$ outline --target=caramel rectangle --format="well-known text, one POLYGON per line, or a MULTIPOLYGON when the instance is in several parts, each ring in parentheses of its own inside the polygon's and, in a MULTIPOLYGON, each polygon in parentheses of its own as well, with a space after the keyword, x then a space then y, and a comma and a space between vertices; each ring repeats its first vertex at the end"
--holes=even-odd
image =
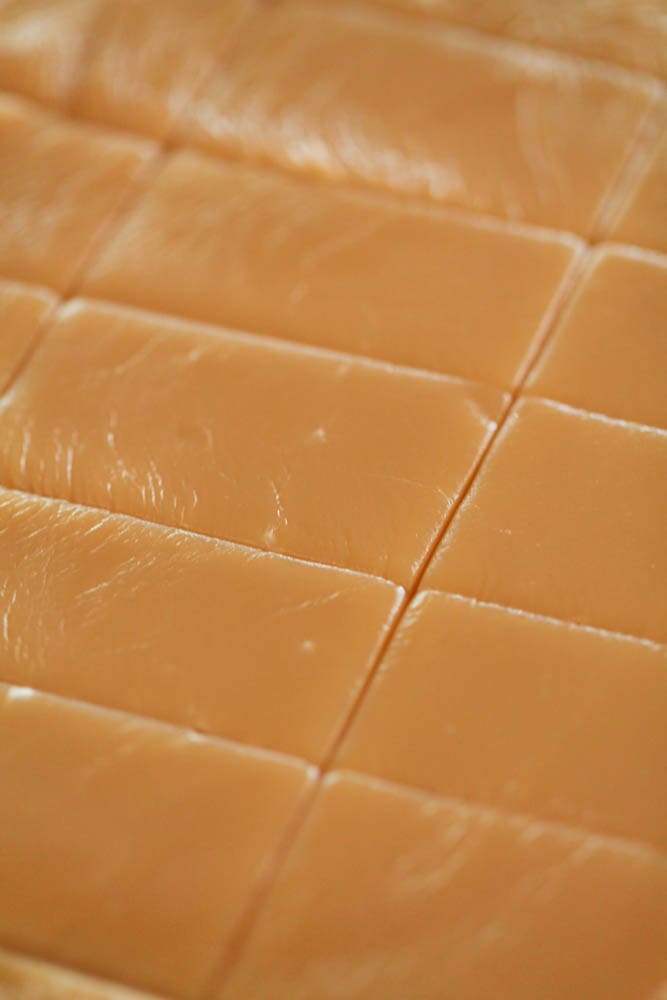
POLYGON ((667 650, 657 645, 579 627, 450 595, 423 592, 404 617, 337 761, 339 765, 462 799, 609 834, 646 841, 659 850, 667 851, 667 802, 662 792, 667 774, 667 650))
POLYGON ((0 943, 99 975, 172 996, 191 998, 201 996, 257 879, 271 855, 310 779, 308 769, 296 761, 226 745, 164 726, 62 700, 22 688, 0 685, 0 943))
POLYGON ((585 277, 528 381, 527 389, 531 393, 611 416, 667 429, 667 258, 626 247, 603 246, 593 254, 585 277))
POLYGON ((347 571, 316 566, 121 516, 0 489, 0 671, 0 679, 168 721, 208 733, 317 759, 325 752, 365 680, 398 607, 402 591, 388 583, 347 571))
POLYGON ((288 0, 262 8, 246 25, 238 43, 187 110, 182 128, 188 139, 218 152, 268 161, 319 176, 412 194, 511 219, 521 219, 589 234, 603 200, 620 171, 645 114, 657 98, 658 88, 631 74, 426 21, 352 3, 320 4, 288 0))
POLYGON ((665 511, 667 507, 667 431, 592 414, 559 404, 524 398, 510 414, 474 484, 451 523, 425 577, 424 585, 569 621, 663 642, 667 641, 667 599, 665 511))
POLYGON ((661 984, 667 971, 664 941, 667 924, 667 869, 661 856, 643 848, 545 826, 344 774, 328 777, 257 922, 237 968, 219 994, 225 1000, 270 996, 272 1000, 330 1000, 332 983, 345 1000, 444 1000, 478 1000, 482 997, 553 1000, 575 997, 590 1000, 627 1000, 628 996, 649 997, 661 984))
POLYGON ((577 242, 568 237, 461 218, 441 210, 304 181, 282 173, 180 152, 172 156, 97 258, 82 288, 86 294, 249 331, 510 387, 516 380, 541 333, 563 276, 576 252, 577 242))
POLYGON ((487 386, 408 371, 202 327, 157 316, 80 301, 65 305, 11 391, 0 402, 0 483, 26 491, 67 499, 270 550, 409 582, 424 560, 502 410, 503 394, 487 386))

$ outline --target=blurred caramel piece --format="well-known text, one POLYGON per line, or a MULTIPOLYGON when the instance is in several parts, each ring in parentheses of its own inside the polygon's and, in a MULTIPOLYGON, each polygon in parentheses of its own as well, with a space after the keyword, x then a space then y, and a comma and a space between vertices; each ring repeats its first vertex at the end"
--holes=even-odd
POLYGON ((566 0, 375 0, 381 3, 415 13, 439 16, 479 29, 619 64, 634 69, 656 74, 667 78, 667 11, 664 0, 566 0))
POLYGON ((614 181, 657 89, 624 73, 381 10, 348 4, 320 5, 288 0, 262 8, 189 110, 189 138, 213 150, 270 161, 308 173, 410 193, 513 219, 524 219, 588 234, 603 198, 614 181))
POLYGON ((76 124, 37 110, 17 99, 0 95, 0 173, 2 180, 0 191, 0 272, 3 276, 44 283, 62 292, 66 290, 85 261, 104 226, 118 209, 133 180, 151 152, 151 145, 76 124))
POLYGON ((68 503, 0 490, 0 621, 6 613, 5 630, 0 629, 0 675, 2 679, 185 725, 222 736, 316 758, 325 752, 371 667, 402 592, 388 583, 345 571, 312 565, 108 513, 76 507, 68 503))
POLYGON ((75 81, 86 44, 103 0, 0 0, 0 88, 19 92, 42 103, 61 106, 66 104, 75 81))
POLYGON ((667 395, 665 381, 667 363, 667 259, 626 248, 604 247, 593 254, 592 266, 528 383, 530 392, 611 416, 667 428, 667 395))
POLYGON ((453 520, 425 577, 425 585, 565 620, 667 642, 667 597, 665 512, 667 508, 667 432, 586 413, 558 404, 529 399, 520 402, 505 424, 480 473, 453 520))
POLYGON ((329 776, 275 884, 237 968, 219 995, 224 1000, 269 997, 273 1000, 329 1000, 334 994, 349 1000, 425 1000, 499 998, 517 1000, 618 1000, 648 996, 667 974, 667 865, 651 850, 514 818, 347 775, 329 776))
POLYGON ((647 841, 663 851, 667 850, 667 801, 661 790, 667 769, 667 651, 658 646, 443 594, 421 593, 404 618, 339 757, 339 765, 459 798, 610 834, 647 841))
POLYGON ((637 244, 667 253, 667 126, 664 126, 656 146, 647 160, 645 169, 641 174, 636 185, 613 230, 613 237, 618 240, 637 244))
POLYGON ((211 72, 234 37, 236 28, 251 0, 161 0, 157 6, 146 0, 105 0, 95 26, 95 32, 84 58, 73 102, 74 114, 157 137, 163 137, 197 87, 211 72))
POLYGON ((5 1000, 152 1000, 153 994, 140 993, 117 984, 96 979, 24 956, 17 955, 0 948, 0 999, 5 1000))
POLYGON ((259 170, 244 165, 218 163, 183 152, 169 161, 97 260, 83 287, 88 294, 149 308, 431 370, 474 378, 504 387, 511 386, 533 344, 577 244, 566 236, 508 231, 508 226, 465 221, 446 213, 294 179, 275 171, 259 170))
POLYGON ((360 361, 115 307, 78 301, 64 307, 29 365, 0 404, 0 483, 26 491, 68 499, 263 548, 408 582, 419 568, 501 413, 502 393, 489 387, 360 361))
POLYGON ((103 976, 184 998, 200 997, 260 873, 275 848, 309 780, 308 769, 296 761, 222 744, 169 727, 17 688, 0 685, 0 943, 103 976))
POLYGON ((28 352, 35 334, 44 318, 55 305, 56 299, 50 292, 45 289, 18 282, 0 280, 0 392, 4 389, 28 352))

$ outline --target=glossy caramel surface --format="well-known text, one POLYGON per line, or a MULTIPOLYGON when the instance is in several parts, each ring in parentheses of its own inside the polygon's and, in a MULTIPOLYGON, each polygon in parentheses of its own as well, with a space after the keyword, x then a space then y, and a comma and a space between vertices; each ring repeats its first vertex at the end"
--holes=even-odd
POLYGON ((667 12, 663 0, 76 0, 0 0, 0 1000, 667 1000, 667 265, 666 136, 667 12))

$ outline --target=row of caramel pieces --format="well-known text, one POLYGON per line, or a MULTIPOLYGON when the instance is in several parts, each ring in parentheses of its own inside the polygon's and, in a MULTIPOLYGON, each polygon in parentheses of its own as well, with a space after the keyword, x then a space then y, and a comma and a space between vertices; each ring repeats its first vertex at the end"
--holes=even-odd
POLYGON ((427 0, 385 0, 370 3, 280 0, 161 0, 159 18, 147 0, 4 0, 0 7, 0 86, 81 119, 159 140, 286 167, 293 172, 422 198, 514 220, 524 220, 586 235, 607 236, 667 251, 664 221, 667 153, 664 124, 664 86, 658 78, 667 78, 667 27, 662 0, 616 0, 613 5, 567 0, 427 0), (653 76, 455 26, 447 18, 475 27, 619 61, 653 76), (409 16, 420 6, 444 19, 409 16), (611 197, 620 183, 623 199, 611 197))

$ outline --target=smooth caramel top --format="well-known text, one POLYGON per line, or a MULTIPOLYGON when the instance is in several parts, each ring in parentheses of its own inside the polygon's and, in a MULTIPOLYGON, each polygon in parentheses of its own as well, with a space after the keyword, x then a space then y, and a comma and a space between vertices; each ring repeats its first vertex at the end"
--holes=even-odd
POLYGON ((272 162, 336 180, 414 194, 511 219, 523 219, 588 234, 607 194, 658 91, 651 83, 605 67, 450 28, 440 24, 354 3, 320 4, 289 0, 264 8, 245 25, 238 42, 184 114, 182 136, 215 151, 272 162))
POLYGON ((172 156, 97 258, 82 287, 86 294, 232 327, 485 382, 507 389, 515 383, 540 339, 563 278, 577 251, 577 241, 565 236, 486 222, 459 213, 292 178, 276 170, 261 169, 181 152, 172 156))
POLYGON ((0 230, 0 272, 3 276, 45 284, 63 293, 71 286, 95 245, 96 239, 121 205, 140 169, 152 152, 150 144, 119 134, 107 133, 51 115, 17 99, 0 94, 0 171, 3 183, 0 192, 0 213, 3 221, 0 230))
POLYGON ((598 832, 647 841, 663 852, 667 850, 667 802, 661 792, 661 776, 667 772, 667 651, 655 644, 575 626, 451 595, 422 592, 406 612, 337 760, 339 766, 373 774, 474 803, 484 803, 598 832))
POLYGON ((99 975, 189 1000, 205 993, 243 910, 312 777, 305 765, 294 760, 248 750, 125 715, 92 708, 22 688, 0 685, 0 939, 20 951, 42 955, 99 975))
POLYGON ((67 499, 269 550, 384 576, 402 584, 411 580, 423 562, 502 410, 503 394, 490 387, 314 351, 106 305, 75 301, 63 307, 25 371, 0 403, 0 482, 26 491, 67 499))
POLYGON ((527 384, 527 391, 602 414, 667 429, 667 393, 664 388, 667 358, 667 258, 626 247, 602 247, 593 253, 586 275, 579 285, 527 384))
POLYGON ((219 996, 224 1000, 270 997, 274 1000, 405 1000, 414 997, 423 1000, 473 1000, 500 996, 514 1000, 584 1000, 626 1000, 630 996, 649 997, 667 975, 664 933, 667 922, 667 868, 659 855, 641 848, 512 818, 452 801, 441 801, 348 774, 333 774, 326 781, 255 926, 239 964, 219 996))
POLYGON ((0 633, 0 676, 8 681, 168 721, 201 731, 319 760, 327 751, 373 664, 402 596, 400 589, 384 581, 341 570, 317 566, 113 514, 0 489, 0 592, 8 612, 0 633))
POLYGON ((667 641, 667 597, 665 511, 667 507, 667 431, 616 420, 540 400, 523 399, 510 414, 477 479, 457 513, 425 577, 425 585, 577 623, 599 627, 661 642, 667 641))

